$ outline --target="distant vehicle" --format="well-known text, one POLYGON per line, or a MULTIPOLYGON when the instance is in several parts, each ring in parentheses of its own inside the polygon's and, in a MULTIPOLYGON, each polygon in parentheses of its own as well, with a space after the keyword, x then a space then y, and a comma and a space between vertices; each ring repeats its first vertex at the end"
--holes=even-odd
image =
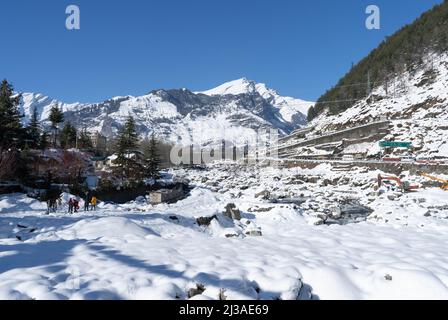
POLYGON ((416 161, 416 158, 414 156, 408 155, 409 156, 404 156, 400 157, 401 162, 403 162, 412 163, 416 161))
POLYGON ((432 158, 422 156, 418 156, 416 159, 417 163, 418 162, 424 163, 432 161, 432 158))
POLYGON ((425 164, 436 165, 444 164, 445 163, 441 160, 435 160, 434 158, 430 157, 417 157, 417 163, 421 164, 425 164))
POLYGON ((385 162, 400 162, 401 160, 400 158, 394 157, 383 157, 381 160, 385 162))
POLYGON ((342 157, 342 161, 347 162, 351 162, 355 161, 355 157, 352 155, 345 155, 342 157))

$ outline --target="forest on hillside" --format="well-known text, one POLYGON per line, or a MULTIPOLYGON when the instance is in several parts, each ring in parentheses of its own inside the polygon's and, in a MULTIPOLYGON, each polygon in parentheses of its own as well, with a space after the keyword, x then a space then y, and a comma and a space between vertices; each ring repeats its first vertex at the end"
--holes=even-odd
POLYGON ((393 35, 387 38, 373 51, 350 70, 338 83, 319 98, 314 108, 309 109, 308 120, 312 120, 326 110, 332 115, 338 114, 350 108, 359 100, 366 97, 372 88, 381 85, 388 87, 391 80, 402 73, 415 71, 423 62, 423 58, 430 53, 435 53, 439 54, 448 51, 448 0, 425 13, 411 24, 405 26, 393 35))

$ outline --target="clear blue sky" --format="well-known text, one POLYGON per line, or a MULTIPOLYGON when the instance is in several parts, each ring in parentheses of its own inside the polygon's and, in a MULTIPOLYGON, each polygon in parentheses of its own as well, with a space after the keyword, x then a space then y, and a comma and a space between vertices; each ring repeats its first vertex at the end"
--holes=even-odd
POLYGON ((67 102, 98 102, 116 95, 140 95, 159 88, 188 88, 194 91, 207 89, 228 81, 243 77, 266 83, 283 94, 314 101, 348 71, 352 62, 357 62, 384 39, 405 24, 410 22, 442 0, 269 0, 112 0, 40 0, 3 1, 0 5, 0 31, 2 35, 0 51, 0 77, 12 81, 17 91, 40 92, 67 102), (365 28, 365 9, 370 3, 381 7, 382 27, 381 31, 370 31, 365 28), (81 31, 68 31, 65 27, 65 7, 70 4, 77 4, 81 11, 81 31))

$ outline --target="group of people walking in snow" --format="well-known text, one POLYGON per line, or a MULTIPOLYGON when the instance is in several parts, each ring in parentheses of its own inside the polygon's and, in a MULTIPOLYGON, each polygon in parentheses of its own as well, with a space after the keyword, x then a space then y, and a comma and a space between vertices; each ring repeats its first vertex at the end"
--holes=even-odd
MULTIPOLYGON (((63 210, 63 201, 61 193, 59 190, 47 190, 43 195, 41 199, 46 202, 47 206, 46 214, 55 213, 59 210, 63 210)), ((96 211, 98 201, 97 197, 89 191, 85 193, 84 202, 84 211, 96 211)), ((68 213, 70 214, 77 213, 80 209, 80 204, 81 200, 80 197, 70 197, 67 204, 68 206, 68 213)))
MULTIPOLYGON (((84 211, 88 211, 90 210, 95 211, 96 209, 97 204, 97 200, 96 196, 93 196, 88 192, 87 191, 84 200, 84 211)), ((76 213, 80 210, 79 204, 80 202, 78 198, 70 198, 68 202, 68 212, 71 214, 76 213)))
POLYGON ((86 192, 84 202, 84 211, 89 211, 89 208, 93 211, 97 210, 96 209, 97 204, 97 200, 96 196, 92 195, 90 192, 86 192))

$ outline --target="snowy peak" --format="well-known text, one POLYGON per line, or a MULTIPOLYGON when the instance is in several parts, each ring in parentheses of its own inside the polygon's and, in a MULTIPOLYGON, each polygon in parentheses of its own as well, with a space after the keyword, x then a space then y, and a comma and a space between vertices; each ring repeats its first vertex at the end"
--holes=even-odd
POLYGON ((245 78, 243 78, 233 81, 227 82, 217 87, 203 92, 198 92, 209 96, 222 95, 230 95, 249 94, 253 93, 257 91, 257 86, 256 82, 249 80, 245 78))
POLYGON ((274 90, 269 88, 263 83, 258 83, 252 80, 248 80, 247 78, 243 78, 233 81, 227 82, 215 88, 205 91, 197 93, 205 94, 209 96, 224 95, 230 95, 251 94, 258 93, 264 98, 275 96, 279 96, 278 92, 274 90))
POLYGON ((258 83, 252 80, 248 80, 247 78, 242 78, 234 81, 227 82, 215 88, 198 93, 210 96, 237 95, 246 94, 252 95, 257 94, 277 108, 280 112, 285 120, 292 123, 294 117, 300 114, 306 118, 309 108, 315 104, 314 102, 307 101, 290 97, 281 96, 277 91, 267 87, 265 83, 258 83))
POLYGON ((46 121, 49 116, 51 108, 57 104, 62 111, 65 112, 76 111, 81 109, 87 105, 85 104, 77 103, 67 104, 39 93, 21 93, 22 101, 20 106, 21 112, 25 115, 24 122, 27 123, 31 116, 34 108, 36 108, 40 121, 46 121))

